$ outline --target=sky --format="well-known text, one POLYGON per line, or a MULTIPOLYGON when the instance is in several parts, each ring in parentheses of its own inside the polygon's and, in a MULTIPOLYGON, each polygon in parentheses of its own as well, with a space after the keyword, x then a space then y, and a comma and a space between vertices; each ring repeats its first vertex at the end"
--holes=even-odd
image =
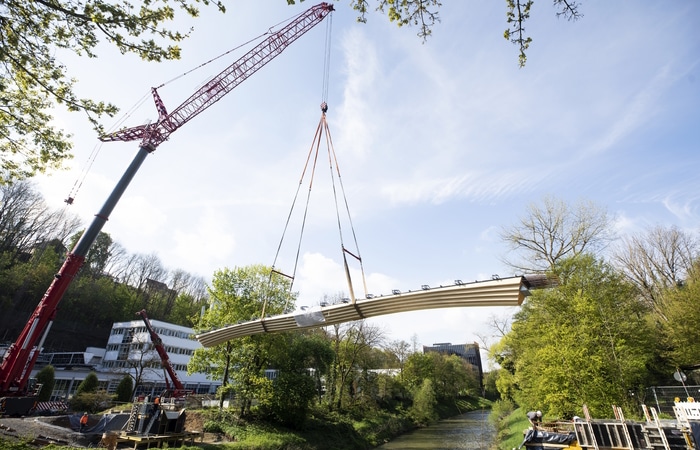
MULTIPOLYGON (((506 2, 446 1, 440 9, 441 20, 424 43, 415 27, 397 27, 378 12, 369 12, 367 24, 358 23, 348 1, 334 2, 336 11, 232 92, 171 135, 144 163, 103 229, 132 254, 157 255, 167 269, 182 269, 210 280, 216 270, 256 264, 273 265, 287 274, 293 271, 296 247, 301 250, 293 289, 299 292, 299 305, 316 305, 323 297, 347 294, 333 193, 325 144, 309 201, 307 223, 299 245, 300 225, 292 219, 275 260, 288 216, 303 213, 309 181, 300 177, 321 116, 325 55, 329 53, 327 120, 342 181, 349 210, 369 293, 377 295, 402 290, 514 275, 501 261, 509 250, 498 236, 547 195, 570 202, 592 201, 609 211, 620 236, 639 232, 650 226, 674 226, 697 234, 700 215, 700 40, 695 19, 700 16, 700 2, 690 0, 669 2, 592 0, 581 3, 582 20, 571 22, 557 16, 550 2, 535 2, 526 30, 533 39, 525 68, 518 68, 518 49, 504 39, 506 2), (298 187, 300 192, 295 209, 290 208, 298 187), (331 40, 328 52, 325 45, 329 24, 331 40)), ((182 59, 158 64, 144 62, 103 45, 95 61, 57 53, 78 81, 78 94, 117 103, 124 114, 104 122, 109 126, 136 126, 158 118, 149 90, 156 86, 168 110, 174 109, 202 84, 244 54, 250 45, 190 72, 204 63, 235 48, 316 4, 308 1, 289 7, 284 0, 238 0, 228 2, 226 15, 204 7, 200 18, 179 20, 177 26, 195 28, 182 46, 182 59)), ((63 200, 74 192, 75 202, 68 209, 89 225, 138 149, 138 142, 100 144, 83 115, 57 111, 56 123, 74 136, 75 147, 70 169, 34 180, 51 207, 64 208, 63 200)), ((491 320, 510 317, 518 308, 482 307, 429 310, 385 316, 370 321, 385 330, 388 339, 421 344, 495 342, 491 320)), ((345 247, 355 251, 351 227, 341 225, 345 247)), ((358 264, 351 261, 354 289, 362 293, 358 264)))

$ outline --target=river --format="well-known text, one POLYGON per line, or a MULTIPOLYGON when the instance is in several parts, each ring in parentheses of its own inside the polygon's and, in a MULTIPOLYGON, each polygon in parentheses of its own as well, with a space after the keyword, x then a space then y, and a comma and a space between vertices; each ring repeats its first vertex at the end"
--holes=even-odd
POLYGON ((376 448, 386 450, 390 449, 413 450, 425 449, 438 450, 471 449, 488 450, 495 441, 495 432, 493 427, 488 421, 489 411, 481 410, 466 413, 437 423, 428 427, 418 429, 398 437, 390 442, 376 448))

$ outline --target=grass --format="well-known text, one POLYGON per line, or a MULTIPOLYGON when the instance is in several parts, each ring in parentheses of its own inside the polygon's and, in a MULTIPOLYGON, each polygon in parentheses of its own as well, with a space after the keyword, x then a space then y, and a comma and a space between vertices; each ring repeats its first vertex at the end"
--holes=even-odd
POLYGON ((525 430, 530 426, 530 422, 525 414, 525 411, 520 408, 515 408, 512 413, 501 419, 500 424, 498 427, 498 450, 506 450, 517 449, 523 441, 523 431, 525 430))

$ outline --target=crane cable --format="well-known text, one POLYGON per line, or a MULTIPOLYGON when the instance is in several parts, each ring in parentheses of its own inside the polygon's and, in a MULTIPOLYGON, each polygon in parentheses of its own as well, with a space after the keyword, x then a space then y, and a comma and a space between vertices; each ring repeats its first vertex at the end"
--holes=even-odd
POLYGON ((342 179, 336 154, 326 119, 325 111, 322 115, 322 120, 325 128, 328 151, 329 163, 331 174, 338 227, 344 266, 352 303, 355 304, 356 301, 353 289, 349 268, 347 261, 347 255, 350 255, 359 262, 365 297, 367 297, 367 288, 365 275, 356 235, 342 179), (339 207, 338 206, 338 198, 335 185, 335 179, 333 176, 333 168, 334 164, 337 173, 338 181, 340 186, 348 221, 352 234, 356 254, 354 254, 347 249, 344 244, 339 207))
POLYGON ((326 23, 325 44, 324 60, 323 75, 322 90, 321 94, 322 106, 322 110, 325 109, 323 105, 327 105, 328 94, 329 86, 330 68, 331 46, 332 17, 332 13, 327 19, 326 23))
MULTIPOLYGON (((269 281, 271 285, 272 278, 275 274, 290 278, 289 292, 291 292, 297 271, 303 238, 317 164, 318 164, 319 152, 324 132, 328 155, 328 159, 333 192, 336 216, 343 260, 344 269, 352 302, 355 303, 355 296, 346 255, 352 256, 359 262, 365 296, 367 295, 367 289, 364 269, 344 187, 337 158, 326 117, 330 67, 330 50, 331 20, 327 24, 321 108, 322 114, 306 159, 301 175, 274 259, 269 281), (310 172, 308 187, 293 267, 291 275, 280 271, 276 267, 281 250, 307 172, 310 172), (351 229, 355 249, 355 253, 348 250, 344 243, 341 217, 335 178, 336 174, 349 224, 351 229)), ((262 310, 261 319, 265 319, 265 311, 267 304, 267 298, 265 298, 262 310)), ((288 305, 284 305, 286 311, 288 305)))

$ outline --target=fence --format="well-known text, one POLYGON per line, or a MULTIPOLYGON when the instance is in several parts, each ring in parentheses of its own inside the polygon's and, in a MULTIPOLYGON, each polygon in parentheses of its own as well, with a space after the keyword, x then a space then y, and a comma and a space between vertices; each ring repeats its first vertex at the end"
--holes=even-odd
POLYGON ((674 413, 673 407, 676 398, 685 401, 690 397, 700 401, 700 385, 687 386, 656 386, 647 388, 645 392, 645 397, 642 402, 650 407, 654 407, 659 413, 667 414, 673 417, 674 413))

